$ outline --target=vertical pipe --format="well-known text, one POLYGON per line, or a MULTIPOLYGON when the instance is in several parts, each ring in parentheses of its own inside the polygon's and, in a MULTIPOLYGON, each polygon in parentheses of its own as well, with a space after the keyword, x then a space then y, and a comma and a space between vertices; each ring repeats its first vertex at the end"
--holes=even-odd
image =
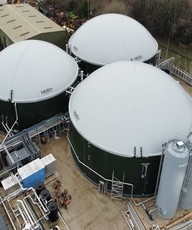
POLYGON ((69 54, 69 46, 70 45, 66 44, 66 53, 69 54))
POLYGON ((83 74, 83 70, 81 70, 80 73, 80 81, 83 81, 84 77, 83 74))

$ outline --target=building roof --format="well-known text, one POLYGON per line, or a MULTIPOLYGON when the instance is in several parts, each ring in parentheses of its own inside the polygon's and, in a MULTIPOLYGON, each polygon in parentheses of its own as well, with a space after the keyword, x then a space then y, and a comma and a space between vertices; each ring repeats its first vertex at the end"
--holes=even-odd
POLYGON ((65 91, 76 80, 78 73, 78 66, 76 62, 73 58, 60 48, 50 43, 44 41, 36 40, 25 40, 13 44, 9 46, 0 52, 0 99, 6 101, 11 99, 11 90, 13 93, 13 101, 22 103, 35 102, 40 101, 51 98, 65 91))
POLYGON ((157 53, 158 49, 158 45, 156 41, 145 27, 138 22, 132 18, 124 15, 111 13, 109 14, 104 14, 93 18, 86 22, 73 34, 69 40, 69 45, 71 49, 72 53, 81 59, 89 63, 101 66, 114 62, 119 61, 128 61, 130 60, 144 62, 150 59, 157 53))
POLYGON ((32 38, 42 33, 48 33, 58 31, 64 31, 63 28, 58 25, 38 11, 33 7, 28 4, 6 4, 8 5, 1 6, 0 9, 0 28, 11 40, 11 41, 15 42, 32 38))
POLYGON ((90 75, 76 87, 70 98, 69 105, 69 110, 70 118, 77 131, 88 141, 99 148, 114 154, 128 157, 134 155, 134 147, 136 147, 136 154, 140 157, 140 148, 142 147, 143 156, 152 156, 161 153, 162 145, 169 140, 175 138, 185 140, 192 126, 192 99, 176 81, 163 71, 148 64, 137 62, 126 61, 109 64, 95 71, 90 75))

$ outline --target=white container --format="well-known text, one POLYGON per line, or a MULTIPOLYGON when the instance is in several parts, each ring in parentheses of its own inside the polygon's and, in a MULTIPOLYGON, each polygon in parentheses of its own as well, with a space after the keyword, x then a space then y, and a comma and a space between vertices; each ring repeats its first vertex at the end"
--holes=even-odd
POLYGON ((33 171, 33 173, 35 173, 44 168, 45 167, 41 160, 41 159, 38 158, 32 161, 28 164, 31 168, 33 171))
POLYGON ((41 158, 42 163, 44 164, 45 170, 46 178, 54 174, 56 169, 56 164, 55 166, 56 160, 55 158, 51 153, 45 156, 46 157, 41 158))
POLYGON ((18 189, 20 188, 18 187, 20 187, 18 182, 14 175, 13 175, 11 176, 10 176, 1 181, 1 183, 4 189, 7 193, 11 193, 18 189))

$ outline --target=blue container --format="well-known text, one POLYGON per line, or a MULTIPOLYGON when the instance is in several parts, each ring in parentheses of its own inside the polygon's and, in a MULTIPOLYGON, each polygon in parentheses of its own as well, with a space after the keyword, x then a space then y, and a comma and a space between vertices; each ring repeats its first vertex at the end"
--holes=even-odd
POLYGON ((21 178, 23 186, 26 188, 32 187, 33 176, 33 172, 30 166, 28 164, 18 169, 18 173, 21 178))
POLYGON ((46 175, 45 174, 45 169, 44 165, 40 159, 38 158, 28 164, 30 165, 30 166, 33 172, 33 175, 32 182, 34 188, 39 182, 44 182, 45 180, 46 175))
POLYGON ((43 164, 40 159, 37 159, 33 161, 22 167, 18 169, 18 173, 21 178, 23 186, 26 188, 34 187, 40 182, 44 182, 45 180, 45 168, 43 164))

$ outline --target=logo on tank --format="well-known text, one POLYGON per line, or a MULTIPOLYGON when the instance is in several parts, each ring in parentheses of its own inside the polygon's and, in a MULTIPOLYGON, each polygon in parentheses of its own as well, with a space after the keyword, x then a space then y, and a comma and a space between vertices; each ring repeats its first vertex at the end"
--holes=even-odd
POLYGON ((74 113, 74 117, 75 117, 77 121, 80 120, 79 116, 75 110, 74 109, 73 115, 74 113))
POLYGON ((46 94, 52 92, 53 88, 48 88, 46 89, 41 91, 41 94, 46 94))

